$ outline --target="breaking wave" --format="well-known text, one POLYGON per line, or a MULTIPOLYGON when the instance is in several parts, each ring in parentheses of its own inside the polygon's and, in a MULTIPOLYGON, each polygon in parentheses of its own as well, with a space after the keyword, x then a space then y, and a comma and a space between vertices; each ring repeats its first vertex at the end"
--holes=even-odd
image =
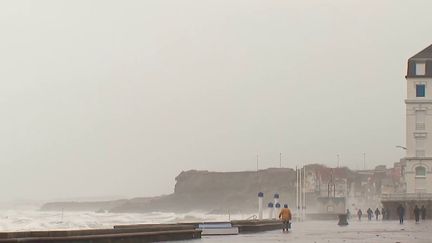
POLYGON ((87 229, 110 228, 115 225, 130 224, 166 223, 192 222, 207 221, 226 221, 230 219, 244 219, 243 215, 220 215, 208 214, 201 212, 193 212, 181 214, 160 212, 144 213, 120 213, 98 212, 54 212, 40 211, 37 208, 33 209, 11 210, 0 210, 0 231, 12 231, 45 230, 78 229, 87 229))

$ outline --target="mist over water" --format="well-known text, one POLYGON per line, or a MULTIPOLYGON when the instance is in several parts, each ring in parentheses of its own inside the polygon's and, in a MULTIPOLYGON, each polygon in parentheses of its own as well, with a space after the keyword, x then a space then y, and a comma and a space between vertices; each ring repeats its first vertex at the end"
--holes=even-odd
MULTIPOLYGON (((24 209, 4 209, 0 210, 0 231, 55 230, 65 229, 69 230, 74 229, 92 229, 111 228, 115 225, 130 224, 144 224, 167 223, 189 222, 212 221, 228 221, 229 215, 221 215, 207 214, 202 212, 178 213, 157 212, 147 213, 128 213, 88 212, 55 212, 39 211, 38 208, 28 207, 24 209)), ((231 215, 231 219, 243 219, 244 215, 231 215)))

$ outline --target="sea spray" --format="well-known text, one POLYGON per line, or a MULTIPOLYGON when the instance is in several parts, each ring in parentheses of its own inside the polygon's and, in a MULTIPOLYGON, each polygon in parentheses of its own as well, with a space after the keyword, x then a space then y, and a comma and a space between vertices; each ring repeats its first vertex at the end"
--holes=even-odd
MULTIPOLYGON (((93 212, 86 211, 78 212, 76 211, 72 212, 64 211, 62 216, 62 212, 41 211, 36 209, 12 210, 0 210, 0 231, 17 231, 40 230, 84 229, 91 229, 110 228, 115 225, 130 224, 149 224, 166 223, 189 222, 216 221, 228 221, 228 215, 208 214, 204 212, 174 213, 164 212, 138 213, 125 213, 93 212)), ((230 215, 231 219, 244 219, 245 215, 230 215)))

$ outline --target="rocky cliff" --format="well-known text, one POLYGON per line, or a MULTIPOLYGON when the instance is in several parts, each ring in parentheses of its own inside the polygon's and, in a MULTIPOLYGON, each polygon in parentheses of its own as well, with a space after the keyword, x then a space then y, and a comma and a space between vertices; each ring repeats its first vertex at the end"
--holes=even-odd
POLYGON ((257 172, 248 171, 244 172, 217 172, 199 171, 193 170, 180 173, 176 178, 175 190, 173 194, 152 199, 144 203, 139 199, 133 199, 112 209, 113 212, 138 212, 161 211, 192 211, 196 210, 217 213, 230 213, 252 212, 256 211, 257 205, 257 193, 260 191, 264 192, 265 197, 264 202, 272 200, 274 193, 281 193, 281 202, 295 203, 295 171, 291 169, 268 169, 257 172))
POLYGON ((201 211, 216 213, 244 213, 255 212, 257 207, 257 193, 261 191, 265 193, 264 202, 269 202, 273 200, 274 193, 281 193, 281 202, 295 203, 295 183, 296 177, 294 169, 280 168, 282 169, 269 169, 257 171, 231 172, 213 172, 192 170, 180 173, 176 178, 176 183, 174 193, 169 195, 151 198, 136 198, 128 200, 122 200, 103 202, 61 202, 45 204, 41 209, 44 210, 89 210, 93 211, 104 210, 108 210, 112 212, 132 212, 173 211, 178 212, 201 211))

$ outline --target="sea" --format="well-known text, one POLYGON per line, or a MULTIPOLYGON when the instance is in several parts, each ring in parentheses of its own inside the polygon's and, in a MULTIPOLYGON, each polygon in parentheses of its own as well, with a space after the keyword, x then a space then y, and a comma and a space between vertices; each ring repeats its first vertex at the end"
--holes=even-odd
POLYGON ((102 212, 80 211, 42 211, 36 206, 25 206, 16 208, 0 209, 0 231, 22 231, 76 229, 90 229, 111 228, 115 225, 134 224, 146 224, 169 223, 215 221, 226 221, 236 219, 246 219, 249 215, 223 215, 209 214, 205 212, 192 212, 186 213, 162 212, 140 213, 118 213, 102 212))

